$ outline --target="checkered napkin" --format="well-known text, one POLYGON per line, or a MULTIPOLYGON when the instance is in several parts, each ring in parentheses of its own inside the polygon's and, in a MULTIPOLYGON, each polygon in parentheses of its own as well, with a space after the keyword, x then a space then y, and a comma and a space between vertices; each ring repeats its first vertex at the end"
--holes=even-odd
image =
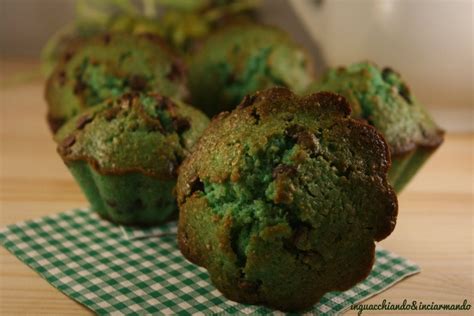
MULTIPOLYGON (((246 305, 230 301, 220 294, 211 284, 206 270, 190 263, 180 254, 173 231, 173 224, 165 225, 163 233, 154 230, 155 237, 132 239, 123 238, 123 232, 121 228, 100 219, 93 213, 86 210, 71 211, 9 226, 0 231, 0 241, 2 245, 60 291, 99 314, 198 314, 265 314, 269 313, 282 314, 260 306, 246 305)), ((386 250, 377 249, 374 268, 369 277, 348 291, 327 293, 308 314, 336 314, 348 308, 352 304, 368 298, 384 290, 406 277, 421 271, 417 265, 386 250)))
POLYGON ((124 226, 120 226, 124 239, 131 240, 144 238, 155 237, 159 237, 167 235, 177 235, 177 222, 173 221, 157 226, 144 228, 136 227, 124 226))

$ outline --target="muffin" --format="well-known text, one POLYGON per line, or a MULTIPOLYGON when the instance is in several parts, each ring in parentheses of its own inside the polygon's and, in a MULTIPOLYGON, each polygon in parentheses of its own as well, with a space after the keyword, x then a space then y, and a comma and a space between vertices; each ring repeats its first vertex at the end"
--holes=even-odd
POLYGON ((387 181, 387 172, 390 165, 390 154, 383 138, 372 126, 350 118, 350 108, 343 98, 331 93, 319 93, 304 97, 298 97, 285 88, 272 88, 247 98, 232 112, 223 112, 213 119, 193 150, 180 167, 177 185, 179 213, 178 239, 181 252, 190 261, 206 268, 215 286, 229 299, 244 303, 259 304, 286 311, 299 311, 314 305, 326 292, 346 290, 365 278, 370 271, 374 261, 375 242, 386 238, 394 229, 398 207, 396 195, 387 181))
POLYGON ((186 78, 182 62, 163 42, 160 38, 149 34, 136 35, 124 34, 107 34, 76 42, 66 51, 57 67, 48 80, 46 88, 46 98, 48 105, 48 122, 53 132, 63 125, 67 120, 88 108, 108 99, 116 98, 127 92, 155 92, 170 97, 183 98, 186 94, 186 78))
POLYGON ((313 68, 313 61, 304 49, 292 41, 287 34, 276 28, 248 22, 232 23, 213 33, 205 39, 195 53, 190 58, 189 65, 189 86, 193 103, 201 106, 208 115, 214 115, 220 111, 232 109, 240 102, 245 95, 274 86, 283 86, 288 87, 298 93, 303 92, 314 79, 313 68))
POLYGON ((92 210, 96 211, 100 216, 115 223, 127 225, 152 225, 165 221, 176 214, 177 207, 173 193, 176 182, 176 170, 208 123, 207 117, 199 111, 181 102, 156 94, 127 94, 119 98, 107 101, 86 110, 68 121, 55 136, 58 146, 58 152, 90 202, 92 210))
POLYGON ((438 127, 422 104, 412 95, 408 86, 397 72, 389 68, 380 69, 377 65, 369 62, 363 62, 344 67, 330 69, 324 76, 321 81, 311 86, 310 91, 330 91, 340 94, 346 98, 352 107, 352 117, 364 120, 375 127, 385 138, 390 147, 392 166, 389 172, 389 180, 396 191, 400 192, 434 151, 440 146, 443 141, 444 132, 438 127))
POLYGON ((164 32, 160 20, 134 14, 115 12, 118 10, 105 10, 103 18, 99 24, 89 16, 85 17, 77 16, 75 21, 57 30, 48 40, 41 52, 42 71, 46 78, 50 76, 63 55, 70 45, 76 41, 83 40, 108 32, 117 32, 135 34, 151 33, 162 36, 164 32))

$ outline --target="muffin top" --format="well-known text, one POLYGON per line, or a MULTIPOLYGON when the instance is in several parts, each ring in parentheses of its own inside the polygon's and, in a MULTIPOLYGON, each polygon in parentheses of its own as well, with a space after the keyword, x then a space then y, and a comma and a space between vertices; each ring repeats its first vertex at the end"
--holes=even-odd
POLYGON ((106 34, 76 41, 66 50, 55 70, 48 80, 46 88, 46 98, 49 108, 48 117, 52 130, 56 131, 68 118, 72 117, 87 108, 110 98, 115 98, 127 92, 156 92, 165 96, 176 97, 182 97, 186 95, 186 78, 182 62, 164 43, 160 38, 149 34, 134 35, 117 33, 115 34, 106 34))
POLYGON ((310 92, 323 91, 330 91, 343 95, 352 106, 352 117, 365 120, 383 134, 391 149, 392 155, 402 155, 412 150, 418 146, 431 148, 439 146, 443 140, 443 132, 434 122, 426 110, 411 93, 409 88, 398 73, 389 68, 380 69, 377 65, 369 62, 363 62, 344 67, 330 69, 324 76, 321 81, 315 84, 310 88, 310 92))
POLYGON ((156 94, 127 94, 117 99, 106 101, 96 106, 90 108, 68 121, 55 135, 55 139, 58 143, 58 152, 66 163, 77 161, 86 161, 102 174, 121 174, 131 172, 139 172, 156 178, 169 179, 176 177, 176 169, 185 157, 208 123, 207 117, 199 111, 181 102, 156 94))
POLYGON ((272 88, 247 98, 232 112, 223 112, 213 119, 191 154, 181 165, 177 189, 179 203, 183 204, 191 197, 206 199, 210 206, 215 206, 215 212, 223 213, 230 210, 219 206, 235 203, 236 208, 230 208, 235 217, 255 216, 259 219, 255 222, 288 221, 282 213, 279 219, 275 212, 281 207, 303 221, 317 225, 324 221, 324 212, 330 211, 342 215, 345 207, 353 213, 343 215, 352 217, 355 222, 368 221, 371 232, 376 240, 386 237, 394 227, 397 208, 396 197, 386 179, 390 161, 389 149, 382 136, 372 127, 362 122, 349 118, 350 108, 343 98, 331 93, 319 93, 300 98, 285 88, 272 88), (261 203, 262 210, 251 215, 242 205, 252 206, 261 203))
POLYGON ((256 91, 274 86, 283 86, 288 87, 298 93, 304 91, 314 78, 312 60, 304 49, 292 41, 286 33, 276 28, 249 22, 240 22, 230 23, 207 37, 201 44, 194 55, 190 58, 189 79, 191 93, 194 103, 203 107, 208 114, 213 115, 222 110, 228 110, 239 104, 245 95, 256 91))

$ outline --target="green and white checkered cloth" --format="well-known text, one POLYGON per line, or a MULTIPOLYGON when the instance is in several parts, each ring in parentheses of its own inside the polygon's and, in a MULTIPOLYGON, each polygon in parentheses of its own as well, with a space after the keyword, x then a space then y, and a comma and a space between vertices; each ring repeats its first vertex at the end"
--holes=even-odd
POLYGON ((144 228, 125 226, 120 226, 124 239, 131 240, 144 238, 155 237, 160 237, 166 235, 177 235, 177 222, 173 221, 157 226, 144 228))
MULTIPOLYGON (((92 212, 85 210, 75 210, 9 226, 0 231, 0 240, 3 246, 60 291, 99 314, 209 314, 265 314, 269 313, 282 314, 261 306, 245 305, 228 300, 216 289, 212 286, 206 270, 190 263, 182 256, 177 246, 173 223, 166 224, 161 234, 159 230, 154 231, 155 237, 126 239, 121 228, 99 218, 92 212)), ((350 305, 368 298, 384 290, 404 278, 421 271, 417 265, 386 250, 377 249, 375 265, 369 277, 348 291, 328 293, 308 314, 336 314, 348 308, 350 305)), ((147 236, 148 231, 141 235, 147 236)))

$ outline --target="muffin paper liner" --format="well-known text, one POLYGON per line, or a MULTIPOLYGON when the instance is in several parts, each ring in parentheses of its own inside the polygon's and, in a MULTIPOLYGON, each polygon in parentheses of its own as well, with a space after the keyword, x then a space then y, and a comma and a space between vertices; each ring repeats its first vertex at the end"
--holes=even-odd
POLYGON ((429 157, 434 153, 436 149, 417 148, 413 152, 401 157, 392 157, 392 166, 389 172, 389 181, 397 193, 401 193, 404 188, 422 167, 429 157))
MULTIPOLYGON (((92 211, 76 209, 67 212, 10 225, 0 230, 0 241, 5 248, 36 272, 53 286, 65 294, 98 314, 195 314, 268 314, 283 315, 284 313, 260 306, 243 304, 227 300, 211 283, 206 270, 189 262, 181 255, 176 242, 176 222, 171 222, 156 228, 141 229, 120 227, 101 219, 92 211)), ((420 272, 420 268, 414 263, 387 250, 377 247, 375 264, 371 273, 365 280, 345 292, 331 292, 326 294, 317 305, 303 314, 339 314, 351 306, 383 291, 406 277, 420 272)))

